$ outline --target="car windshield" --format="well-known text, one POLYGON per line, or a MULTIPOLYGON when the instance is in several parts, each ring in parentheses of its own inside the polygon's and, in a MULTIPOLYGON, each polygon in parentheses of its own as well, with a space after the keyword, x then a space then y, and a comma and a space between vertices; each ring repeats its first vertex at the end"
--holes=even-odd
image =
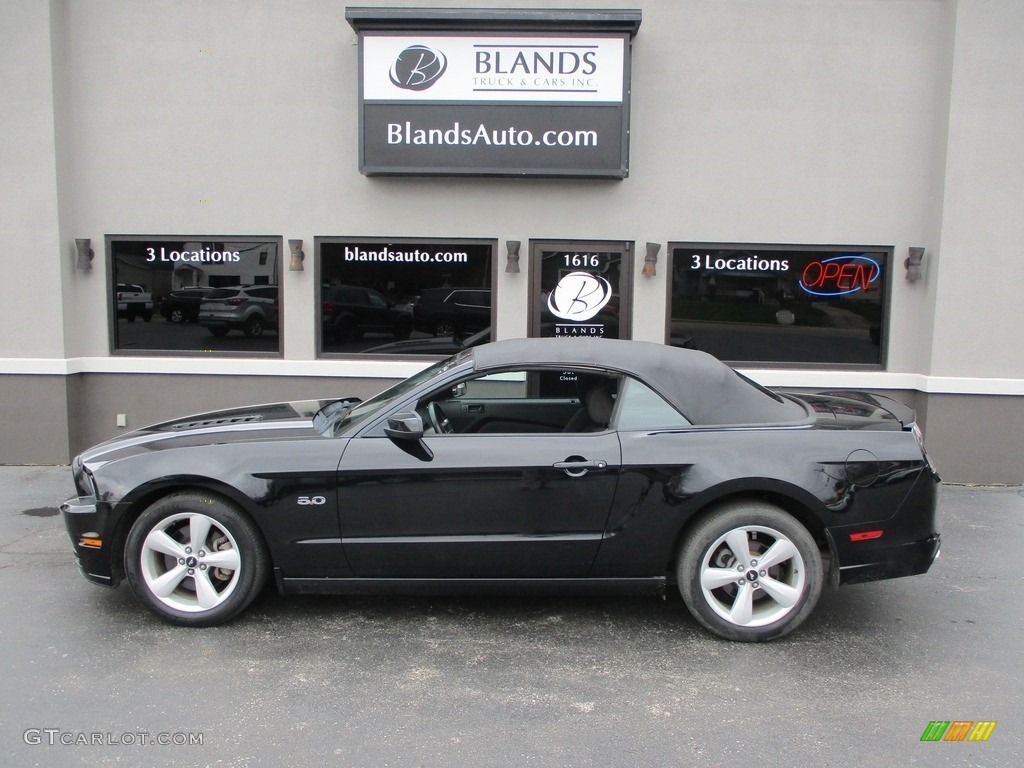
POLYGON ((460 364, 468 358, 470 353, 461 351, 459 354, 438 362, 349 409, 343 410, 337 418, 326 423, 318 431, 325 436, 333 437, 378 413, 382 409, 399 400, 406 394, 434 376, 460 364))

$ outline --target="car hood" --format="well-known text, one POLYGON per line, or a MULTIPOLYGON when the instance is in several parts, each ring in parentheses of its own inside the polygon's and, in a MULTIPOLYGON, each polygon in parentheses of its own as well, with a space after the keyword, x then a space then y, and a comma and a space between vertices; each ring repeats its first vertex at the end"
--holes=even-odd
POLYGON ((364 353, 379 354, 455 354, 464 348, 462 342, 457 342, 450 337, 430 338, 414 339, 391 342, 364 350, 364 353))
POLYGON ((273 440, 306 439, 320 436, 313 426, 313 418, 319 409, 336 400, 330 399, 263 404, 197 414, 152 425, 116 437, 83 452, 79 458, 86 464, 103 463, 145 451, 164 450, 184 447, 243 442, 264 442, 273 440))

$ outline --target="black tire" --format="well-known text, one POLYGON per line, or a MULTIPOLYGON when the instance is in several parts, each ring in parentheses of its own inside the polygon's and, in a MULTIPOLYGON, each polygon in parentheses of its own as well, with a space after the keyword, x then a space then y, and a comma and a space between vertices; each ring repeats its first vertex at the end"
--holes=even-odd
POLYGON ((151 322, 153 315, 152 311, 143 311, 142 316, 144 322, 151 322))
POLYGON ((244 334, 248 337, 254 338, 262 336, 264 329, 263 319, 257 315, 254 315, 247 320, 243 329, 244 334))
POLYGON ((393 337, 398 340, 408 339, 412 331, 412 324, 410 319, 406 318, 403 318, 395 323, 393 330, 393 337))
POLYGON ((164 497, 147 508, 132 526, 125 544, 125 568, 127 579, 137 599, 162 620, 175 625, 198 627, 212 626, 229 621, 248 606, 264 586, 269 570, 269 559, 260 533, 250 519, 235 505, 215 495, 198 492, 183 492, 164 497))
POLYGON ((335 327, 334 337, 337 342, 344 343, 355 341, 359 338, 359 333, 355 320, 351 317, 346 316, 339 319, 335 327))
POLYGON ((179 307, 173 307, 168 314, 168 320, 172 323, 179 324, 185 321, 185 312, 179 307))
POLYGON ((678 587, 685 604, 698 622, 718 636, 735 641, 761 642, 781 637, 799 626, 812 611, 820 595, 824 578, 821 555, 817 545, 805 527, 789 514, 770 504, 752 500, 731 503, 712 510, 697 522, 681 546, 677 564, 678 587), (746 546, 746 556, 735 553, 746 546))

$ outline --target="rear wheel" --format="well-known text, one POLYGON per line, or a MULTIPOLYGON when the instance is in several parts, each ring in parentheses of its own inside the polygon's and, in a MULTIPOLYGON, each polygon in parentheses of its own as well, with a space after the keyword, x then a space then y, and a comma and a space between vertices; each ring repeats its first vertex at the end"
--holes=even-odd
POLYGON ((210 626, 228 621, 248 606, 261 589, 267 577, 269 560, 257 528, 237 507, 218 497, 201 493, 179 493, 161 499, 148 508, 132 526, 126 542, 125 565, 127 579, 137 598, 156 615, 170 623, 188 626, 210 626))
POLYGON ((809 532, 796 520, 781 509, 763 502, 747 501, 718 508, 699 521, 682 545, 677 563, 678 587, 685 603, 698 622, 722 638, 741 641, 764 641, 783 636, 800 625, 812 611, 820 595, 823 581, 823 570, 820 552, 809 532))

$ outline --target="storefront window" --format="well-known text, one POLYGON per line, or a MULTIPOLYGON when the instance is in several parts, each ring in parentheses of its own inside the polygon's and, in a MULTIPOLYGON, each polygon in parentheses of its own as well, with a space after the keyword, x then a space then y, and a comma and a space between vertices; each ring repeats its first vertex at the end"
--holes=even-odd
POLYGON ((673 345, 694 347, 733 363, 760 363, 882 366, 887 290, 892 249, 879 247, 733 246, 670 243, 672 261, 668 338, 673 345))
POLYGON ((475 344, 489 342, 494 312, 492 297, 495 240, 402 240, 317 238, 320 297, 318 312, 322 354, 448 355, 475 344))
POLYGON ((547 337, 583 337, 630 338, 630 283, 632 259, 632 243, 623 242, 561 241, 531 242, 531 268, 534 278, 532 300, 531 335, 547 337))
POLYGON ((192 237, 166 238, 143 236, 110 236, 106 239, 111 262, 111 310, 114 351, 179 354, 193 352, 214 353, 281 354, 279 327, 280 297, 278 292, 281 244, 280 238, 226 237, 192 237))

